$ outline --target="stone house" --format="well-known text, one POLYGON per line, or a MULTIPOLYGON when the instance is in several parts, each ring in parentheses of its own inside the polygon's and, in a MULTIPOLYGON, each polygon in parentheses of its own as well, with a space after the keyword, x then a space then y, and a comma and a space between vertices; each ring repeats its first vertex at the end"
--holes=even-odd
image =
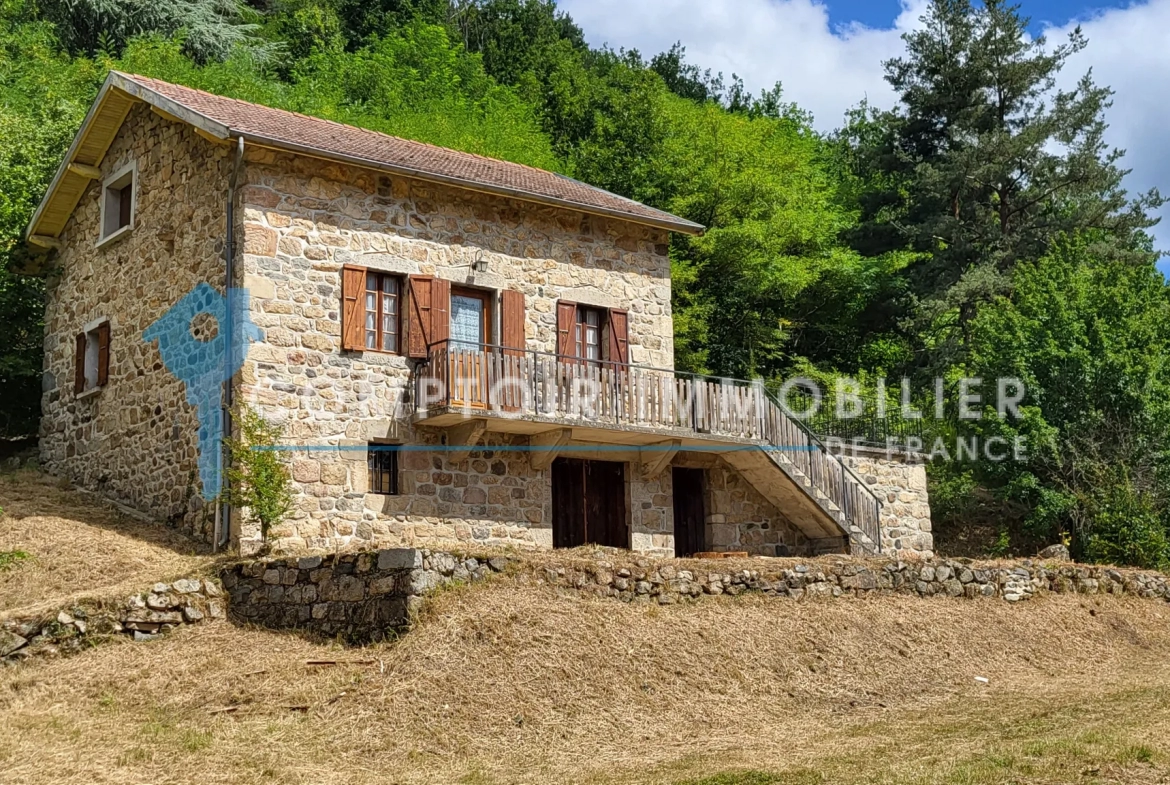
POLYGON ((297 493, 295 510, 273 535, 287 549, 330 548, 354 543, 427 545, 453 541, 554 547, 596 543, 665 554, 731 550, 762 554, 931 549, 923 470, 878 458, 840 460, 788 416, 759 384, 674 373, 669 250, 670 233, 701 234, 699 225, 554 173, 426 145, 136 76, 111 72, 27 230, 48 281, 41 461, 48 470, 202 537, 253 549, 259 533, 246 517, 219 504, 220 435, 242 403, 281 425, 297 493))

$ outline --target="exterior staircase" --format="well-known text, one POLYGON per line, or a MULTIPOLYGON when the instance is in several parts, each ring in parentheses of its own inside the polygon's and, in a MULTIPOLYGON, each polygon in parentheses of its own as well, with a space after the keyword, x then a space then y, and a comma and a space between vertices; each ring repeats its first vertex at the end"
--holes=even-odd
POLYGON ((679 449, 699 449, 718 453, 807 536, 815 552, 879 553, 881 503, 869 487, 798 420, 791 416, 761 382, 701 376, 660 369, 598 361, 569 360, 547 353, 496 347, 471 348, 445 342, 430 346, 428 361, 416 371, 418 409, 414 421, 432 426, 456 428, 471 417, 498 431, 535 435, 571 428, 573 440, 643 445, 673 444, 679 449))

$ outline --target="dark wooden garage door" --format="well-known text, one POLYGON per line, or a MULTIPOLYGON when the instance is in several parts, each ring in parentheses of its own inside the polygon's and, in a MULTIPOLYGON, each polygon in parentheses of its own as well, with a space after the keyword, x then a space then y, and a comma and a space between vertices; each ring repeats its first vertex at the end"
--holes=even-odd
POLYGON ((561 458, 554 461, 552 474, 554 547, 567 548, 587 544, 594 544, 625 548, 629 548, 629 532, 626 518, 624 464, 615 462, 591 461, 561 458))

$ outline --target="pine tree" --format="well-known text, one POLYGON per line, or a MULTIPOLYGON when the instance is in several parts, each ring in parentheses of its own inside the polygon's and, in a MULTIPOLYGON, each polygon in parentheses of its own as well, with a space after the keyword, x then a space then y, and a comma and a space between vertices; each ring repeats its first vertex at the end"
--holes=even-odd
POLYGON ((932 0, 919 29, 906 34, 907 55, 885 62, 887 80, 900 95, 900 107, 856 120, 847 133, 855 145, 857 170, 871 185, 862 197, 862 223, 850 238, 857 249, 871 256, 898 248, 921 254, 905 272, 910 295, 903 307, 904 328, 919 336, 914 341, 936 359, 961 357, 969 339, 968 328, 982 304, 1010 288, 1010 273, 1020 261, 1043 256, 1054 239, 1088 229, 1103 230, 1108 240, 1097 252, 1123 260, 1150 261, 1140 233, 1154 223, 1147 212, 1163 203, 1156 190, 1131 202, 1122 186, 1121 151, 1106 146, 1104 113, 1111 103, 1111 89, 1096 85, 1088 73, 1070 90, 1057 89, 1057 79, 1068 60, 1088 43, 1078 27, 1061 46, 1049 47, 1044 37, 1029 38, 1026 18, 1004 0, 932 0))

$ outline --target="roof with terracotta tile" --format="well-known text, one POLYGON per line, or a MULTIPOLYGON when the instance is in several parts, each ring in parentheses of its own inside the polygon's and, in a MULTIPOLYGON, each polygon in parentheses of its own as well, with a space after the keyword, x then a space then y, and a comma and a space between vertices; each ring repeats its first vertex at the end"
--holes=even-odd
POLYGON ((523 200, 553 203, 689 233, 701 232, 703 226, 554 172, 426 144, 344 124, 230 98, 137 75, 123 74, 126 78, 228 128, 230 135, 271 143, 279 147, 302 150, 330 158, 364 163, 429 179, 499 193, 523 200))
POLYGON ((210 138, 227 141, 237 139, 256 144, 515 199, 596 214, 688 234, 702 234, 704 226, 562 175, 527 166, 413 141, 305 115, 233 99, 147 77, 111 71, 29 225, 27 235, 32 243, 52 248, 89 181, 86 173, 103 157, 135 99, 145 101, 168 116, 194 125, 198 132, 210 138))

